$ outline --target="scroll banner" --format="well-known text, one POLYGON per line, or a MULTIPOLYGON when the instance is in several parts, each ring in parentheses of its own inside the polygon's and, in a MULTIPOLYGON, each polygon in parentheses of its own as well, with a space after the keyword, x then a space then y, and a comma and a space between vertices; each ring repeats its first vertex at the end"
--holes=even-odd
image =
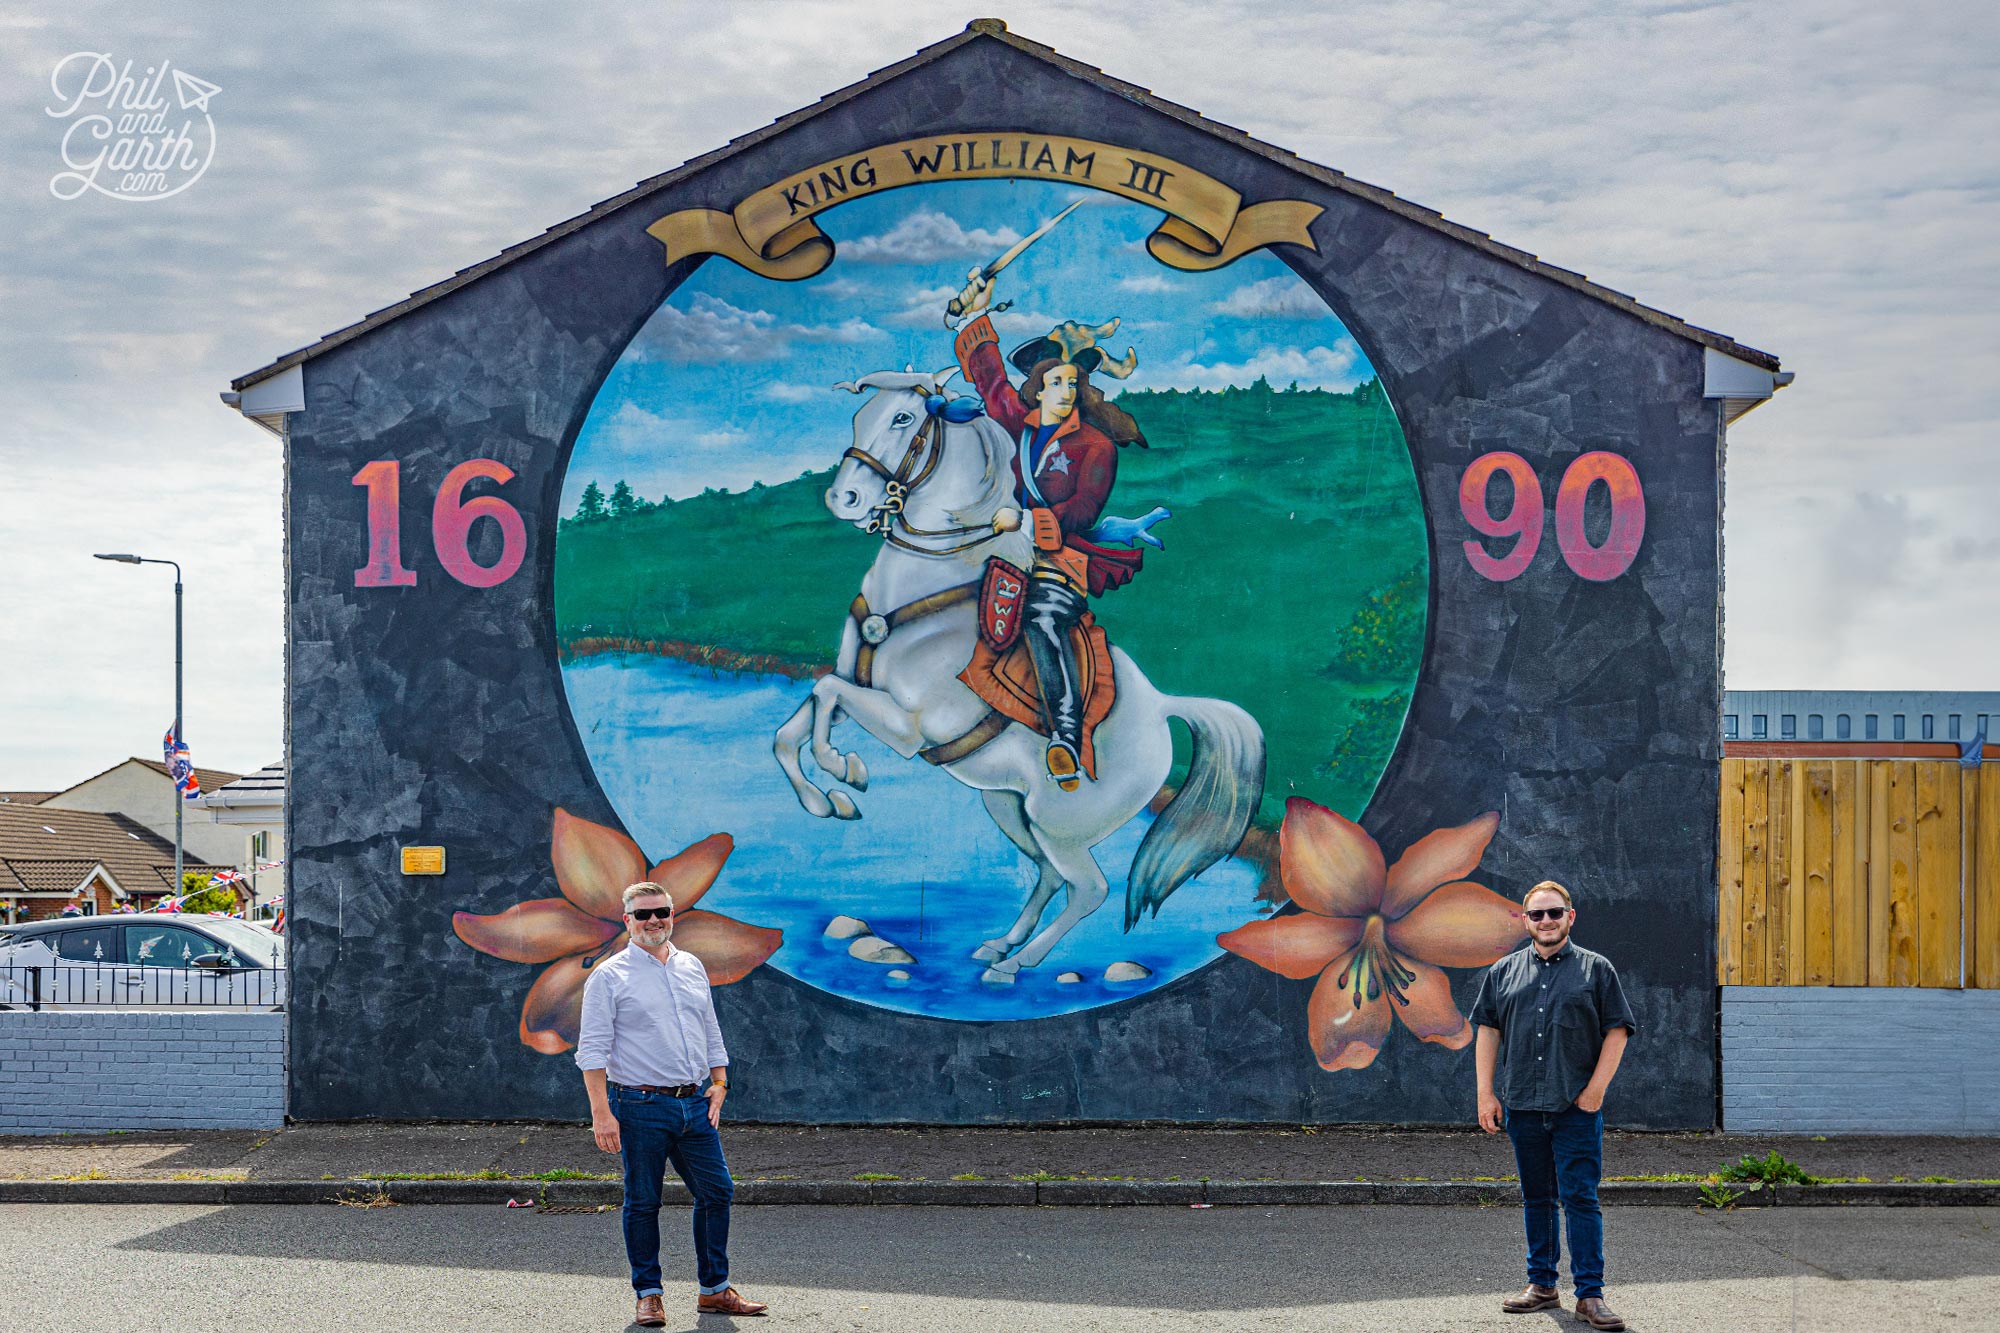
POLYGON ((662 217, 646 229, 665 246, 667 264, 701 254, 718 254, 763 277, 789 281, 807 279, 823 271, 834 258, 835 242, 812 220, 817 213, 845 202, 905 186, 943 180, 1014 178, 1043 180, 1094 188, 1163 210, 1168 216, 1147 239, 1148 252, 1169 267, 1190 271, 1216 270, 1256 248, 1282 242, 1316 249, 1308 230, 1322 206, 1299 200, 1276 200, 1245 206, 1236 190, 1173 159, 1097 141, 1006 132, 981 132, 975 135, 919 138, 886 144, 811 167, 751 194, 731 210, 688 209, 662 217))

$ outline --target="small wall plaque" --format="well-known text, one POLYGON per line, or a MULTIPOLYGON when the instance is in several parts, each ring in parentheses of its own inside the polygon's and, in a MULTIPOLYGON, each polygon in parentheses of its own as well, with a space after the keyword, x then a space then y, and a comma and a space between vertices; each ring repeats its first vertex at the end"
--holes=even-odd
POLYGON ((446 855, 443 846, 406 846, 401 849, 401 870, 404 875, 442 875, 446 868, 446 855))

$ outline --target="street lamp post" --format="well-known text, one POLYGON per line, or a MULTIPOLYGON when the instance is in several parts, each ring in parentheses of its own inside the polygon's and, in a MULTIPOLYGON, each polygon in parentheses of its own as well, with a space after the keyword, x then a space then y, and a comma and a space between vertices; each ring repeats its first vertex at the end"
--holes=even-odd
MULTIPOLYGON (((183 710, 183 591, 182 570, 176 561, 141 557, 124 553, 96 553, 94 558, 115 562, 135 564, 153 563, 173 566, 175 573, 175 647, 174 680, 175 695, 174 734, 177 741, 184 743, 183 710)), ((175 869, 172 892, 177 898, 184 889, 183 795, 176 786, 173 797, 175 818, 175 869)))

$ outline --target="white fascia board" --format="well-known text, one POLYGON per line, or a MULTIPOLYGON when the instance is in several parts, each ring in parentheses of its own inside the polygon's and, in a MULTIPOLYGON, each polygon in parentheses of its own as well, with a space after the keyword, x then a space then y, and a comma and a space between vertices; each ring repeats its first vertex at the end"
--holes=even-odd
POLYGON ((1704 348, 1704 398, 1722 400, 1725 425, 1731 423, 1774 395, 1777 390, 1791 383, 1795 376, 1790 372, 1775 372, 1752 365, 1712 348, 1704 348))
POLYGON ((239 393, 223 393, 222 400, 241 414, 272 433, 283 436, 285 414, 305 410, 302 365, 296 365, 276 375, 250 386, 239 393))

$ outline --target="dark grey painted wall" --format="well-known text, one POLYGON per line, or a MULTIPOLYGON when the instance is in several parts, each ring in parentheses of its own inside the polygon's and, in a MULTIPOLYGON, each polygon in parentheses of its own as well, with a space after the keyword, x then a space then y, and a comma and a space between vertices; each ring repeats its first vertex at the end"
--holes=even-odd
MULTIPOLYGON (((1279 251, 1332 304, 1380 372, 1403 419, 1434 529, 1429 653, 1399 752, 1364 822, 1391 853, 1430 830, 1497 808, 1503 821, 1478 877, 1509 896, 1552 874, 1580 894, 1579 938, 1620 965, 1642 1029, 1608 1108, 1616 1124, 1699 1127, 1714 1121, 1713 879, 1717 777, 1717 411, 1703 400, 1699 346, 982 38, 308 363, 306 411, 293 417, 288 447, 294 1115, 304 1118, 581 1116, 584 1105, 571 1064, 521 1047, 514 1030, 528 971, 466 951, 451 934, 451 911, 491 912, 554 892, 547 859, 550 808, 615 825, 564 707, 550 611, 556 507, 568 450, 597 387, 630 337, 689 269, 666 270, 645 225, 673 208, 729 206, 747 192, 823 158, 915 134, 1005 126, 1119 142, 1170 155, 1236 186, 1248 200, 1301 197, 1324 205, 1316 253, 1279 251), (1568 459, 1601 447, 1633 459, 1647 488, 1647 542, 1627 576, 1599 585, 1572 576, 1549 537, 1527 575, 1500 586, 1468 568, 1455 495, 1465 464, 1493 448, 1526 455, 1551 489, 1568 459), (447 577, 430 551, 428 501, 451 466, 470 457, 496 457, 520 474, 504 491, 529 522, 528 569, 497 589, 472 590, 447 577), (363 542, 357 468, 382 457, 402 460, 404 560, 421 575, 413 589, 355 589, 363 542), (398 845, 446 844, 451 872, 439 881, 400 877, 398 845)), ((1134 1118, 1447 1122, 1473 1115, 1471 1056, 1395 1035, 1371 1070, 1326 1075, 1304 1044, 1306 983, 1230 958, 1137 1001, 1067 1017, 975 1027, 851 1005, 764 968, 716 994, 737 1063, 733 1113, 746 1118, 955 1122, 1134 1118)), ((1476 974, 1459 973, 1460 1007, 1469 1005, 1476 974)))

